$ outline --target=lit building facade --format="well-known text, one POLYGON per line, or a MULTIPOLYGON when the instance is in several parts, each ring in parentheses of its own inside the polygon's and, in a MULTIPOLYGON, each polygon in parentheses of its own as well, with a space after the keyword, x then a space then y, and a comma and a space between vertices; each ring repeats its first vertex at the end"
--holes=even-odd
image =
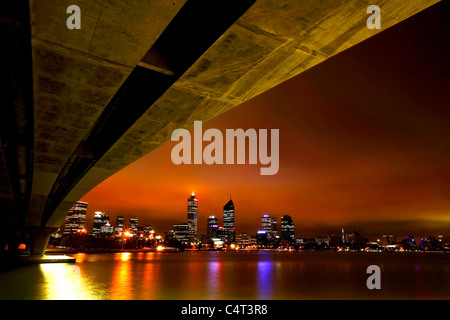
POLYGON ((275 238, 278 236, 278 222, 276 217, 271 217, 271 229, 272 237, 275 238))
POLYGON ((259 230, 257 233, 256 238, 257 240, 257 244, 259 248, 267 248, 269 247, 269 243, 268 234, 265 230, 259 230))
POLYGON ((121 238, 123 234, 124 230, 124 222, 125 220, 123 216, 117 216, 116 219, 115 229, 114 234, 114 238, 121 238))
POLYGON ((93 226, 92 235, 99 238, 102 236, 102 227, 109 223, 109 216, 108 216, 103 212, 98 211, 94 213, 94 222, 93 226))
POLYGON ((153 238, 153 237, 155 233, 155 232, 152 225, 145 225, 143 228, 143 236, 146 238, 153 238))
POLYGON ((218 230, 218 219, 214 216, 209 216, 207 220, 207 240, 210 241, 214 238, 217 238, 218 234, 217 232, 218 230))
POLYGON ((137 236, 138 232, 138 228, 139 220, 136 218, 130 218, 128 227, 129 231, 132 235, 133 236, 137 236))
POLYGON ((268 214, 264 214, 261 219, 261 230, 264 230, 268 236, 269 235, 270 235, 272 229, 271 226, 271 219, 269 215, 268 214))
POLYGON ((113 232, 114 228, 109 222, 109 216, 108 218, 108 222, 105 222, 105 224, 101 226, 101 230, 100 235, 101 238, 112 238, 113 236, 113 232))
POLYGON ((175 224, 173 227, 173 239, 177 240, 181 242, 185 242, 186 243, 190 241, 190 228, 188 224, 186 223, 178 223, 180 224, 175 224))
POLYGON ((78 201, 69 211, 65 218, 64 229, 63 234, 66 235, 75 234, 81 230, 85 229, 85 225, 87 209, 88 203, 86 202, 78 201))
POLYGON ((220 226, 219 228, 218 226, 217 234, 217 238, 224 242, 227 242, 228 234, 227 229, 223 228, 225 227, 220 226))
POLYGON ((235 209, 233 201, 230 199, 227 203, 223 208, 223 227, 227 234, 226 237, 226 242, 233 243, 235 242, 235 209))
POLYGON ((281 239, 282 241, 286 241, 291 245, 295 244, 295 243, 294 223, 292 219, 289 215, 284 215, 281 219, 281 239))
POLYGON ((194 191, 188 199, 188 205, 187 220, 189 228, 189 241, 194 242, 198 241, 197 240, 197 222, 198 204, 198 200, 195 196, 194 191))

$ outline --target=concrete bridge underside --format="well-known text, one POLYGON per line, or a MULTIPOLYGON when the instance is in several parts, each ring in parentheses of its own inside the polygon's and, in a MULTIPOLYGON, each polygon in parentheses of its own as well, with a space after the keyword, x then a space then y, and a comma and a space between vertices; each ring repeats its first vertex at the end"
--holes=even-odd
POLYGON ((71 206, 85 194, 112 174, 168 141, 173 130, 181 127, 192 128, 194 120, 206 121, 222 113, 421 11, 434 4, 439 0, 381 0, 377 2, 382 12, 382 30, 370 29, 366 26, 368 6, 375 3, 365 0, 173 0, 169 1, 53 0, 16 0, 2 2, 0 10, 1 53, 0 168, 0 213, 3 224, 0 247, 14 257, 18 243, 26 243, 32 255, 42 255, 52 232, 57 230, 71 206), (67 6, 77 4, 81 10, 81 30, 66 28, 67 6))

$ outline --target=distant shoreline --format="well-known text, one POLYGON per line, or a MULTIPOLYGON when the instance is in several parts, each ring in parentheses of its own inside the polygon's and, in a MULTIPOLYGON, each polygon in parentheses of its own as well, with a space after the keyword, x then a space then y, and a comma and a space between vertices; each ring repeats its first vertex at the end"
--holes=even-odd
POLYGON ((417 253, 423 253, 428 254, 432 253, 437 254, 449 254, 450 251, 362 251, 354 250, 346 251, 324 250, 305 250, 295 251, 273 250, 226 250, 215 250, 211 249, 207 250, 188 250, 167 249, 161 250, 146 248, 140 249, 110 249, 112 250, 104 249, 92 249, 86 250, 64 249, 49 249, 45 251, 45 255, 60 254, 73 254, 84 253, 88 254, 109 253, 145 253, 149 252, 162 253, 171 253, 194 252, 232 252, 236 253, 257 252, 272 252, 276 253, 280 252, 285 253, 305 253, 309 252, 320 253, 380 253, 391 254, 396 253, 400 254, 417 253))
POLYGON ((167 249, 161 251, 154 249, 110 249, 112 250, 106 249, 90 249, 86 250, 66 249, 47 249, 45 252, 46 255, 53 254, 67 254, 88 253, 123 253, 130 252, 128 253, 143 252, 182 252, 184 251, 167 249))

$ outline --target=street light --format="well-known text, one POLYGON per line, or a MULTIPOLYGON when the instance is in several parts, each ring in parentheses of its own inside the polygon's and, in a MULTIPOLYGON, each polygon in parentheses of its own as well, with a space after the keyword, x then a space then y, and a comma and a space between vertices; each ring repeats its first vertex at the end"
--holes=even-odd
POLYGON ((124 248, 124 243, 126 240, 126 238, 128 238, 132 236, 132 235, 127 229, 127 231, 119 233, 120 236, 121 234, 122 238, 122 251, 124 248))

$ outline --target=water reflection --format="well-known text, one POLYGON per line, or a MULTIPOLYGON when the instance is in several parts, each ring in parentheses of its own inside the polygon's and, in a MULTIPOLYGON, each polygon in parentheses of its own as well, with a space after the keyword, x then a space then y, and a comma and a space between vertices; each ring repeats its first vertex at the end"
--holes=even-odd
MULTIPOLYGON (((159 271, 159 266, 152 262, 153 261, 146 256, 146 263, 142 266, 144 266, 142 283, 142 288, 141 292, 145 294, 139 298, 146 299, 157 299, 157 285, 159 278, 156 273, 159 271)), ((152 252, 152 256, 154 260, 154 255, 152 252)))
POLYGON ((218 299, 220 295, 220 291, 222 284, 221 277, 223 270, 223 262, 211 261, 208 263, 207 274, 207 293, 209 298, 212 299, 218 299))
POLYGON ((76 259, 76 263, 82 263, 86 260, 87 256, 87 254, 85 253, 76 253, 78 254, 74 254, 73 257, 74 258, 76 259))
POLYGON ((71 264, 62 264, 58 263, 56 264, 41 264, 40 268, 45 280, 43 285, 45 294, 46 295, 45 299, 56 300, 68 300, 91 299, 96 299, 96 297, 90 294, 82 280, 83 279, 79 267, 71 264))
POLYGON ((27 266, 0 273, 0 299, 128 299, 132 300, 145 299, 332 299, 418 299, 433 298, 450 299, 450 255, 381 255, 333 253, 241 253, 187 252, 185 253, 158 253, 76 254, 76 264, 46 264, 27 266), (366 267, 372 264, 380 265, 382 270, 382 289, 375 292, 366 288, 366 267))
POLYGON ((120 299, 124 299, 128 300, 133 298, 133 287, 131 281, 132 277, 131 272, 131 262, 130 264, 131 253, 125 252, 127 253, 117 253, 115 259, 118 260, 114 269, 112 279, 111 285, 110 298, 116 300, 120 299))
POLYGON ((121 253, 116 253, 115 256, 116 254, 116 259, 123 261, 128 261, 132 257, 132 253, 128 252, 125 252, 121 253))
POLYGON ((426 287, 424 282, 423 273, 421 273, 420 265, 416 265, 415 268, 415 286, 417 295, 419 299, 427 299, 427 292, 426 287))
POLYGON ((258 299, 271 299, 273 292, 273 286, 274 278, 273 280, 274 272, 274 265, 273 261, 259 261, 257 264, 257 269, 258 299))

